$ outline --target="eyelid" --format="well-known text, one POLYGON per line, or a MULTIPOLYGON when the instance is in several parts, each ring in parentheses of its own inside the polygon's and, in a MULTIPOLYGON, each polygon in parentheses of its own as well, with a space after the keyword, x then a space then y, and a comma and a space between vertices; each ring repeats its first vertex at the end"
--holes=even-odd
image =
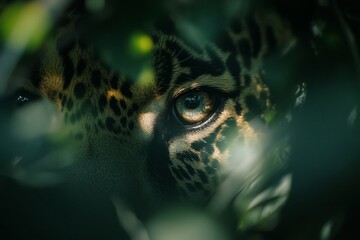
POLYGON ((185 94, 189 92, 196 91, 200 91, 204 89, 206 89, 209 87, 205 86, 195 83, 194 83, 189 86, 185 87, 182 87, 174 90, 172 94, 171 93, 172 99, 176 99, 185 94))

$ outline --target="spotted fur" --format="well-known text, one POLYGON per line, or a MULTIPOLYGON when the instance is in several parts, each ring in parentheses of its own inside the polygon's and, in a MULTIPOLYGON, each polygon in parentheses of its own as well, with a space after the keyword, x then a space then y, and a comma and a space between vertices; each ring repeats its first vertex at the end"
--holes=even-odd
POLYGON ((235 146, 253 146, 259 143, 262 136, 261 130, 267 129, 264 114, 275 109, 268 86, 264 83, 263 61, 270 51, 287 47, 294 38, 286 23, 272 13, 250 14, 244 18, 235 20, 218 35, 211 39, 205 38, 199 30, 199 37, 192 39, 186 35, 186 30, 172 22, 167 22, 167 27, 157 26, 152 35, 154 45, 153 56, 153 78, 145 83, 128 77, 107 67, 97 56, 94 49, 80 44, 72 26, 60 30, 54 40, 50 42, 40 68, 40 79, 33 79, 33 86, 40 95, 51 100, 59 110, 65 126, 71 129, 72 135, 76 142, 76 157, 81 170, 76 173, 78 178, 87 180, 112 192, 117 192, 131 200, 141 196, 150 199, 161 199, 180 196, 193 199, 209 199, 231 170, 235 146), (173 103, 178 96, 193 89, 211 89, 211 93, 218 99, 217 109, 206 121, 193 126, 185 125, 173 115, 173 103))

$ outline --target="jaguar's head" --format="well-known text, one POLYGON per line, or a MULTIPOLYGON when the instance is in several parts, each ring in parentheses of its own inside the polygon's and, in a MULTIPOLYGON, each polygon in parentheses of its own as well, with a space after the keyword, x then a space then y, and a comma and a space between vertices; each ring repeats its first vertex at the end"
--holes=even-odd
POLYGON ((232 198, 236 196, 240 189, 252 188, 255 182, 260 186, 284 165, 283 153, 288 147, 283 143, 275 149, 267 150, 270 116, 277 108, 272 102, 270 90, 264 81, 263 61, 269 51, 286 46, 293 38, 286 25, 272 14, 254 14, 235 21, 212 38, 208 38, 199 31, 189 30, 189 25, 178 25, 173 21, 156 27, 148 39, 153 47, 153 68, 145 70, 134 79, 112 70, 97 57, 94 48, 82 45, 71 27, 63 28, 50 44, 42 61, 39 78, 33 81, 37 93, 53 102, 59 110, 65 128, 72 133, 76 169, 74 173, 76 178, 83 179, 112 193, 117 193, 128 202, 158 202, 162 200, 185 198, 207 201, 216 193, 229 176, 236 176, 237 182, 232 198))

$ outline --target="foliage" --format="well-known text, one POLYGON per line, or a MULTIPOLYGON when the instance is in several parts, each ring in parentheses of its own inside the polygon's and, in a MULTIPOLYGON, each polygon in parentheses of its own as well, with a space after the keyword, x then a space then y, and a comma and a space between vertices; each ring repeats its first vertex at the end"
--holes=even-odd
MULTIPOLYGON (((54 133, 57 126, 46 121, 36 128, 41 116, 55 114, 47 105, 38 106, 36 116, 31 116, 31 121, 26 123, 29 135, 14 134, 12 130, 17 118, 21 121, 26 118, 15 114, 16 104, 12 103, 9 96, 14 86, 21 84, 22 77, 29 76, 40 52, 57 27, 62 25, 68 9, 74 9, 73 16, 81 13, 77 30, 82 41, 94 46, 105 63, 134 79, 147 79, 152 77, 152 53, 151 26, 157 19, 165 18, 168 12, 185 22, 189 21, 201 29, 210 37, 216 35, 217 30, 226 24, 237 14, 246 14, 249 9, 272 7, 289 19, 298 35, 298 41, 293 53, 284 56, 280 54, 268 59, 265 66, 268 83, 279 111, 268 111, 266 118, 270 122, 278 116, 287 115, 294 104, 296 110, 287 116, 293 120, 291 126, 284 130, 290 133, 292 147, 290 168, 293 173, 293 184, 289 200, 281 216, 281 221, 275 229, 261 234, 267 239, 318 239, 323 222, 331 218, 342 227, 336 235, 340 240, 357 233, 360 193, 359 163, 360 125, 359 117, 360 95, 360 59, 359 55, 360 23, 360 7, 356 0, 341 1, 254 1, 236 0, 218 1, 128 1, 93 0, 77 1, 46 1, 0 1, 0 129, 2 136, 0 144, 0 191, 3 198, 0 202, 1 216, 0 228, 7 228, 0 234, 11 234, 15 240, 32 237, 61 239, 70 237, 77 238, 111 239, 120 238, 127 234, 122 232, 111 203, 106 197, 90 195, 91 191, 82 186, 69 187, 61 181, 66 175, 66 171, 73 162, 69 153, 68 135, 66 131, 48 136, 36 129, 46 129, 47 133, 54 133), (26 171, 19 171, 14 175, 9 174, 9 170, 16 166, 23 156, 34 161, 46 150, 56 145, 61 147, 51 157, 50 164, 47 157, 39 161, 26 171), (21 186, 25 183, 48 188, 21 186), (38 223, 50 225, 39 228, 38 223), (70 228, 61 230, 58 225, 70 228), (301 100, 306 94, 306 101, 301 100), (19 220, 16 215, 24 217, 19 220)), ((227 229, 232 224, 242 227, 252 222, 250 218, 242 218, 249 221, 233 222, 234 212, 214 217, 207 212, 185 206, 169 210, 149 221, 150 231, 142 236, 143 226, 121 202, 117 202, 116 211, 129 214, 118 219, 134 239, 146 239, 149 233, 160 239, 173 239, 174 232, 179 232, 179 236, 192 229, 196 239, 225 239, 233 237, 227 229), (132 219, 133 225, 126 226, 127 219, 132 219), (132 235, 133 228, 140 230, 132 235)), ((247 234, 241 231, 234 234, 241 240, 247 234)))

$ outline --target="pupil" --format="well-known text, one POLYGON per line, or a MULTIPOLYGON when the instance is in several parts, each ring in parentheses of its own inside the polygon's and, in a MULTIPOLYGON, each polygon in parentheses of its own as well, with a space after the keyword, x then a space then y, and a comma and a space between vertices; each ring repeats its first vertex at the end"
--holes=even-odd
POLYGON ((195 108, 199 107, 201 100, 201 96, 188 96, 187 98, 186 96, 185 103, 185 107, 189 109, 197 109, 195 108))

